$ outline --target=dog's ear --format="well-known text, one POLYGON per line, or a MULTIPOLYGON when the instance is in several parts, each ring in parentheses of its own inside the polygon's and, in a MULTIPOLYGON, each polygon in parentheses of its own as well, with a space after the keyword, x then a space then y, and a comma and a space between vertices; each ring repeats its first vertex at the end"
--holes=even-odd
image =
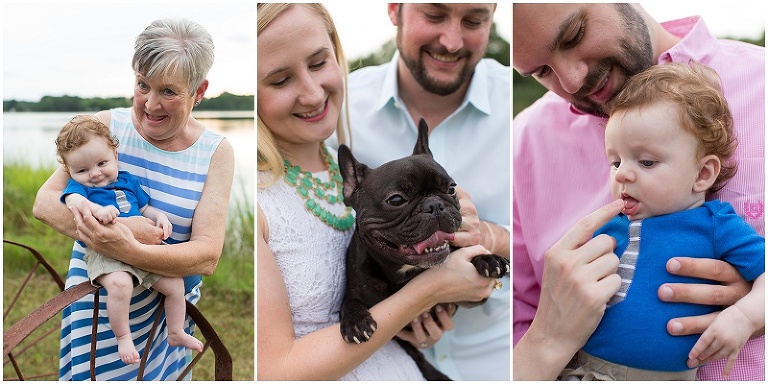
POLYGON ((352 206, 354 197, 359 185, 367 175, 370 169, 364 164, 357 161, 352 154, 350 149, 346 145, 341 144, 338 149, 338 160, 340 172, 343 180, 343 192, 345 205, 352 206))
POLYGON ((414 148, 413 155, 426 154, 432 157, 432 154, 429 148, 429 143, 428 139, 429 129, 427 124, 424 118, 421 118, 419 122, 418 129, 418 136, 417 141, 414 148))

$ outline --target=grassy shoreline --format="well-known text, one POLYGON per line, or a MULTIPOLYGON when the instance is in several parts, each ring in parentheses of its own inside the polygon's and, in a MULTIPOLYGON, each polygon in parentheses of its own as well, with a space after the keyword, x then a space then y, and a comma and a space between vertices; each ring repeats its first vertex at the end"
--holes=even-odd
MULTIPOLYGON (((202 298, 197 305, 222 338, 234 360, 234 380, 254 380, 254 343, 243 343, 242 340, 253 340, 254 336, 254 210, 249 191, 233 191, 228 218, 224 249, 215 274, 203 278, 202 298)), ((40 251, 63 279, 66 275, 72 244, 72 240, 58 233, 33 217, 31 211, 37 191, 54 169, 39 169, 23 164, 4 164, 3 169, 3 238, 29 245, 40 251)), ((33 262, 27 252, 16 247, 4 246, 3 255, 3 302, 8 303, 12 294, 31 268, 33 262)), ((24 310, 28 312, 53 296, 49 286, 51 280, 36 276, 25 290, 25 295, 21 298, 24 310)), ((41 372, 55 370, 58 365, 58 336, 46 339, 44 346, 29 357, 41 372)), ((213 380, 213 358, 209 352, 194 371, 193 380, 213 380)), ((4 367, 4 377, 11 377, 13 370, 9 367, 4 367)), ((10 325, 4 322, 4 330, 10 325)), ((58 321, 56 316, 50 321, 58 321)))

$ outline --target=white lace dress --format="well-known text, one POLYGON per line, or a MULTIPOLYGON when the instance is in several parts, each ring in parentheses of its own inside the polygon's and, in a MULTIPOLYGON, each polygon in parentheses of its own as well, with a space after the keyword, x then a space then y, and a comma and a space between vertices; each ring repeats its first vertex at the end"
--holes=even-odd
MULTIPOLYGON (((298 194, 295 187, 288 185, 283 179, 267 188, 258 188, 257 202, 265 214, 269 229, 269 247, 277 261, 287 288, 296 338, 300 338, 316 330, 330 326, 339 322, 339 312, 345 289, 345 255, 347 246, 352 234, 352 229, 342 232, 332 228, 311 214, 304 206, 304 201, 298 194)), ((414 362, 395 341, 390 341, 354 370, 343 377, 342 380, 424 380, 414 362)), ((330 205, 323 202, 324 207, 336 215, 344 214, 344 204, 330 205)), ((328 171, 313 174, 324 181, 329 181, 328 171)), ((269 177, 266 173, 259 172, 258 178, 269 177)))

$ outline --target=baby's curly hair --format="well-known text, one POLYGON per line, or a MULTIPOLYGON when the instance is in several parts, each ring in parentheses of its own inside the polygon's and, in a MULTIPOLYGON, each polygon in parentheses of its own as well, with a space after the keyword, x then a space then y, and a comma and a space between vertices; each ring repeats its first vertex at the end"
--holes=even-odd
POLYGON ((64 159, 67 154, 87 143, 92 138, 103 138, 113 150, 118 148, 119 144, 117 137, 111 135, 109 128, 94 116, 90 115, 77 115, 68 122, 60 131, 55 141, 58 160, 66 169, 67 165, 64 159))
POLYGON ((610 115, 616 112, 645 106, 661 101, 669 101, 678 106, 681 119, 681 126, 699 140, 699 158, 711 154, 717 156, 721 162, 721 170, 714 183, 706 193, 710 194, 719 191, 737 173, 737 163, 731 159, 737 145, 737 140, 733 131, 733 120, 727 101, 721 91, 720 78, 714 70, 696 62, 687 64, 675 63, 656 65, 630 78, 623 89, 612 102, 610 109, 610 115))

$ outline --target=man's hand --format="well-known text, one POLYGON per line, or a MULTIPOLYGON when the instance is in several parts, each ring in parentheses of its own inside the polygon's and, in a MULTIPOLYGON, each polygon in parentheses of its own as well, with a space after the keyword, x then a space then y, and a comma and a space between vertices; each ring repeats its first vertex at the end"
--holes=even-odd
MULTIPOLYGON (((662 285, 658 291, 658 296, 662 301, 727 306, 731 305, 747 294, 751 289, 751 284, 743 279, 736 269, 732 265, 720 260, 679 257, 670 259, 667 263, 667 271, 676 275, 693 277, 717 281, 721 285, 671 283, 662 285)), ((703 333, 714 320, 719 312, 703 315, 671 319, 667 324, 667 331, 672 335, 687 335, 703 333)))
POLYGON ((462 222, 459 230, 455 233, 455 237, 451 245, 458 247, 464 247, 481 244, 483 238, 480 225, 481 224, 476 207, 472 201, 469 192, 459 187, 456 187, 460 205, 460 211, 462 218, 462 222))
POLYGON ((452 317, 457 308, 455 304, 438 304, 434 309, 434 313, 426 312, 418 318, 413 320, 410 325, 412 330, 402 329, 396 336, 404 340, 409 342, 418 348, 428 348, 434 345, 441 338, 443 333, 454 328, 452 317))

